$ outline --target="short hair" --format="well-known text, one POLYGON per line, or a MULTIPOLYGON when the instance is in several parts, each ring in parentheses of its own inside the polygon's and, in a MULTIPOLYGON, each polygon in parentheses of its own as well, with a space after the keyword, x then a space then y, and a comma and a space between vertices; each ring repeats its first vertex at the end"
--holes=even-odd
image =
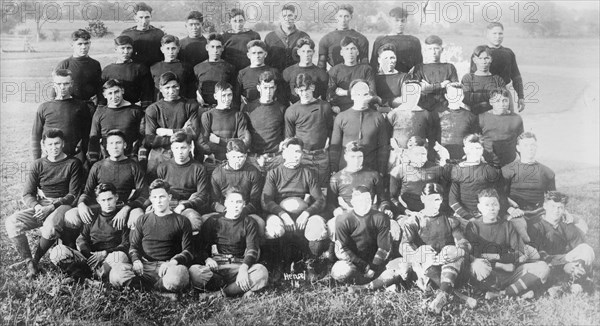
POLYGON ((57 76, 64 77, 72 77, 72 71, 68 69, 57 69, 53 71, 53 77, 57 76))
POLYGON ((178 46, 180 46, 180 42, 178 37, 173 35, 167 34, 168 35, 164 35, 161 39, 161 46, 167 44, 171 43, 175 43, 178 46))
POLYGON ((402 7, 396 7, 390 10, 388 15, 391 17, 398 18, 407 18, 409 14, 407 10, 402 7))
POLYGON ((256 46, 261 48, 266 52, 268 52, 267 45, 261 40, 252 40, 247 43, 247 50, 249 51, 251 48, 256 46))
POLYGON ((282 148, 280 149, 285 149, 292 145, 295 145, 300 146, 301 149, 305 148, 304 147, 304 143, 300 138, 294 137, 289 137, 282 141, 280 147, 282 148))
POLYGON ((215 88, 214 89, 215 93, 229 89, 233 89, 231 84, 227 83, 229 82, 220 81, 215 84, 215 88))
POLYGON ((358 39, 354 37, 349 36, 344 36, 340 42, 340 46, 343 47, 345 47, 349 45, 350 44, 354 44, 358 49, 358 39))
POLYGON ((226 148, 226 152, 228 153, 234 151, 236 151, 242 153, 247 153, 247 147, 243 140, 239 139, 235 138, 237 139, 232 139, 227 142, 226 148))
POLYGON ((489 98, 491 99, 498 95, 500 95, 503 97, 511 98, 510 92, 505 88, 501 87, 500 88, 496 88, 489 91, 489 98))
POLYGON ((360 83, 365 83, 369 88, 370 89, 369 83, 366 80, 362 79, 355 79, 349 84, 348 91, 352 92, 351 91, 355 85, 356 85, 360 83))
POLYGON ((110 79, 104 83, 102 87, 103 90, 105 90, 116 86, 122 89, 124 89, 124 87, 122 83, 119 80, 115 79, 110 79))
POLYGON ((292 12, 296 13, 296 9, 294 5, 288 4, 287 4, 282 7, 281 12, 285 11, 286 10, 292 11, 292 12))
POLYGON ((114 195, 116 195, 118 194, 117 189, 112 183, 100 183, 96 186, 95 191, 95 195, 97 196, 105 192, 110 192, 114 195))
POLYGON ((56 128, 52 128, 45 131, 42 136, 42 141, 44 141, 48 138, 59 138, 64 141, 65 139, 64 132, 61 130, 56 128))
POLYGON ((78 29, 71 34, 71 40, 74 41, 78 40, 79 39, 89 40, 91 39, 91 35, 87 30, 83 29, 78 29))
POLYGON ((229 20, 230 20, 239 15, 241 15, 245 20, 245 14, 243 10, 239 8, 233 8, 227 15, 229 20))
POLYGON ((121 137, 123 141, 126 141, 126 134, 122 131, 118 129, 113 129, 109 131, 108 131, 106 135, 106 138, 113 136, 117 136, 121 137))
POLYGON ((182 130, 175 132, 170 138, 170 142, 173 143, 179 143, 184 142, 188 144, 191 144, 193 139, 192 135, 189 134, 182 130))
POLYGON ((350 15, 353 15, 354 9, 352 5, 348 4, 343 4, 339 6, 337 11, 336 12, 336 13, 342 10, 348 11, 350 15))
POLYGON ((379 57, 384 51, 391 51, 395 53, 396 51, 396 47, 391 43, 386 43, 384 44, 378 48, 377 53, 379 57))
POLYGON ((315 83, 310 74, 302 73, 301 73, 296 76, 295 84, 296 84, 295 88, 300 88, 304 87, 308 88, 313 85, 315 85, 315 83))
POLYGON ((176 81, 179 85, 180 82, 178 76, 174 73, 170 71, 168 71, 164 73, 159 77, 159 86, 163 86, 172 81, 176 81))
POLYGON ((487 54, 491 56, 491 53, 487 46, 482 45, 476 47, 473 52, 473 56, 479 57, 481 54, 485 52, 487 54))
POLYGON ((239 194, 245 202, 245 197, 243 192, 240 187, 235 186, 231 186, 227 188, 224 193, 224 198, 227 198, 229 195, 234 194, 239 194))
POLYGON ((114 44, 115 46, 126 45, 133 45, 134 41, 133 40, 130 36, 124 35, 119 35, 121 36, 117 36, 114 40, 114 44))
POLYGON ((313 40, 308 37, 303 37, 299 39, 298 40, 296 44, 296 49, 298 49, 304 46, 305 45, 309 45, 310 48, 314 50, 315 48, 315 44, 313 40))
POLYGON ((152 13, 153 10, 151 6, 148 5, 144 2, 138 2, 140 3, 136 3, 133 9, 134 14, 135 14, 140 11, 147 11, 151 13, 152 13))
POLYGON ((503 31, 504 29, 504 27, 502 23, 498 22, 492 22, 488 24, 486 28, 488 29, 486 30, 490 30, 496 27, 498 27, 502 28, 503 31))
POLYGON ((344 148, 344 153, 353 152, 363 152, 364 154, 364 149, 362 145, 357 141, 351 141, 347 143, 344 148))
POLYGON ((149 187, 149 191, 151 191, 155 189, 165 189, 166 193, 170 193, 170 191, 171 185, 166 181, 162 179, 158 178, 151 182, 151 183, 149 187))
POLYGON ((223 38, 220 34, 216 33, 210 33, 207 38, 207 43, 214 40, 214 41, 218 41, 222 43, 222 44, 224 43, 223 38))
POLYGON ((527 131, 518 136, 517 140, 517 144, 519 144, 522 140, 527 139, 535 139, 533 140, 537 141, 537 139, 536 135, 532 132, 527 131))
POLYGON ((259 86, 262 82, 270 83, 268 82, 275 81, 275 76, 273 72, 269 70, 268 70, 261 73, 258 78, 258 82, 259 86))
POLYGON ((443 195, 444 193, 444 189, 440 184, 436 183, 428 183, 426 184, 425 184, 422 190, 421 195, 427 195, 438 194, 443 195))
POLYGON ((188 20, 198 20, 201 22, 203 22, 203 15, 201 12, 197 11, 190 11, 187 16, 186 18, 186 22, 188 20))
POLYGON ((424 42, 428 45, 435 44, 441 46, 443 45, 443 41, 442 40, 439 36, 435 35, 431 35, 427 37, 424 42))
POLYGON ((565 194, 561 192, 557 191, 549 191, 545 193, 544 198, 545 201, 552 201, 565 204, 565 206, 568 202, 569 197, 565 194))
POLYGON ((464 137, 463 140, 463 144, 465 145, 469 143, 477 143, 483 145, 483 138, 481 134, 476 133, 474 134, 470 134, 464 137))
POLYGON ((499 199, 499 195, 496 189, 491 188, 487 188, 479 192, 478 196, 478 200, 481 200, 481 198, 496 198, 498 201, 499 199))
POLYGON ((411 148, 412 147, 425 147, 427 144, 427 140, 424 138, 420 136, 414 135, 409 138, 407 142, 407 147, 411 148))

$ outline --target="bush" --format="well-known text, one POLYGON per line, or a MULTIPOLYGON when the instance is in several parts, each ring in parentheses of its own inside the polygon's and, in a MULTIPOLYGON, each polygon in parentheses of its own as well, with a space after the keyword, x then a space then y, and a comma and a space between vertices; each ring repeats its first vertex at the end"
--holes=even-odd
POLYGON ((103 22, 99 20, 94 20, 96 21, 91 21, 88 23, 88 27, 86 27, 86 30, 94 37, 100 38, 111 35, 113 34, 108 31, 108 29, 103 22))

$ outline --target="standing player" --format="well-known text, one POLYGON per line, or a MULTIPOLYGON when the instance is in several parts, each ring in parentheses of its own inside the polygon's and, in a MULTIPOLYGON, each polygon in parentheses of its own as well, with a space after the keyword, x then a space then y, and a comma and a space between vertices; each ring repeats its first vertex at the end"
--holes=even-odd
POLYGON ((472 60, 475 64, 477 68, 475 72, 463 75, 461 82, 464 87, 464 93, 465 97, 464 102, 474 114, 479 114, 488 111, 492 108, 490 104, 490 97, 489 95, 492 90, 505 87, 505 83, 500 76, 492 74, 489 69, 492 62, 492 58, 490 54, 490 50, 483 46, 479 46, 475 48, 472 56, 472 60))
POLYGON ((441 145, 447 149, 449 153, 449 158, 454 161, 461 160, 465 154, 463 148, 463 139, 470 134, 474 134, 479 132, 479 126, 477 116, 465 108, 463 101, 464 97, 463 89, 461 84, 448 84, 444 96, 447 101, 447 107, 441 109, 439 113, 440 125, 440 135, 439 137, 441 145))
POLYGON ((162 60, 163 56, 160 50, 162 37, 166 34, 160 29, 156 28, 150 24, 152 16, 152 8, 144 2, 139 2, 133 7, 134 18, 136 25, 123 31, 121 35, 129 36, 133 41, 133 54, 132 58, 134 62, 145 64, 149 69, 154 64, 162 60))
POLYGON ((375 82, 377 94, 382 100, 382 108, 378 109, 383 113, 387 113, 399 105, 398 104, 402 101, 401 95, 402 85, 407 79, 408 75, 402 72, 398 72, 395 67, 397 60, 394 44, 386 43, 377 50, 377 59, 379 63, 379 69, 375 78, 375 82))
POLYGON ((340 43, 344 37, 351 37, 356 39, 355 44, 358 50, 357 59, 357 63, 368 63, 369 41, 364 35, 354 30, 349 28, 350 22, 352 20, 354 9, 350 4, 343 4, 338 7, 336 15, 337 25, 336 30, 330 32, 321 38, 319 45, 319 50, 318 67, 327 71, 327 63, 331 67, 345 62, 340 54, 341 48, 340 43))
POLYGON ((329 77, 326 71, 313 64, 313 59, 315 44, 309 37, 299 38, 296 44, 296 46, 293 50, 299 58, 299 62, 294 65, 287 67, 283 72, 283 78, 286 84, 289 85, 290 93, 290 101, 292 104, 298 102, 299 96, 296 92, 297 85, 296 83, 296 79, 299 74, 303 74, 310 75, 314 85, 315 90, 313 92, 314 98, 325 100, 327 99, 327 90, 329 79, 329 77))
POLYGON ((181 47, 177 58, 189 67, 193 68, 198 64, 208 59, 208 55, 206 47, 207 43, 207 39, 202 34, 203 14, 197 11, 191 11, 187 16, 185 25, 187 30, 188 36, 180 40, 181 47))
POLYGON ((261 38, 259 34, 252 30, 244 28, 245 22, 245 15, 243 10, 238 8, 234 8, 227 15, 232 29, 224 33, 223 34, 223 59, 235 67, 235 74, 250 65, 250 59, 247 55, 248 50, 247 46, 250 41, 255 40, 260 40, 261 38))
POLYGON ((180 43, 178 37, 171 35, 164 35, 161 40, 161 45, 160 49, 164 56, 164 61, 158 62, 151 66, 150 70, 154 82, 156 94, 158 95, 158 99, 162 98, 160 93, 159 95, 160 85, 160 78, 165 72, 170 72, 175 74, 180 82, 180 95, 188 99, 194 99, 195 97, 194 77, 192 72, 193 66, 191 67, 186 63, 180 61, 177 57, 180 50, 180 43))
POLYGON ((194 72, 197 84, 196 98, 199 104, 204 107, 212 107, 218 103, 214 96, 215 88, 215 84, 219 82, 227 82, 234 85, 236 80, 235 69, 233 65, 225 61, 221 57, 223 50, 223 38, 218 33, 209 33, 206 49, 209 58, 205 61, 197 64, 194 68, 194 72))
POLYGON ((404 34, 404 30, 406 25, 407 19, 409 14, 403 7, 397 7, 390 10, 389 15, 391 25, 393 29, 392 34, 380 36, 377 37, 373 45, 373 50, 371 58, 371 65, 373 69, 377 71, 377 65, 378 63, 375 55, 380 47, 384 44, 390 43, 394 45, 395 49, 395 53, 397 58, 396 69, 400 72, 408 73, 414 66, 423 62, 420 40, 414 36, 404 34))
POLYGON ((294 57, 294 48, 296 45, 298 40, 302 38, 310 38, 308 34, 298 29, 295 24, 298 15, 297 15, 295 5, 287 4, 282 7, 280 21, 280 26, 274 31, 267 34, 264 41, 268 48, 269 55, 266 60, 266 64, 277 69, 281 72, 285 70, 288 67, 298 62, 298 59, 294 57))

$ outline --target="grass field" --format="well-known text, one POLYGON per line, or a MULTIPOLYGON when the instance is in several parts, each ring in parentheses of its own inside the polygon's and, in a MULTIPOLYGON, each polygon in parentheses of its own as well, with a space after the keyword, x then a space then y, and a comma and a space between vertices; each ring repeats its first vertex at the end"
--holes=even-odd
MULTIPOLYGON (((415 289, 399 293, 381 292, 358 296, 346 293, 326 283, 315 284, 302 289, 271 288, 256 297, 248 299, 233 299, 199 300, 196 292, 185 293, 177 303, 148 292, 118 291, 102 286, 60 285, 62 278, 44 257, 41 265, 46 272, 32 282, 22 280, 23 269, 8 270, 7 266, 17 262, 16 253, 7 240, 4 225, 5 218, 20 207, 19 200, 31 155, 29 143, 31 125, 36 108, 44 98, 42 91, 55 64, 70 53, 65 42, 44 42, 36 46, 40 53, 2 54, 1 66, 2 98, 0 113, 0 152, 1 156, 0 219, 0 324, 73 325, 157 325, 170 324, 259 325, 285 324, 298 325, 429 325, 433 324, 468 325, 594 325, 600 323, 600 272, 594 278, 595 294, 580 296, 567 295, 556 301, 544 296, 531 301, 508 299, 482 303, 473 311, 455 301, 439 316, 430 316, 421 307, 423 295, 415 289), (17 85, 17 92, 7 92, 6 85, 17 85), (40 91, 35 91, 38 82, 40 91)), ((537 133, 539 141, 539 160, 556 171, 558 189, 572 196, 567 209, 585 218, 590 227, 587 239, 600 255, 600 203, 598 87, 598 40, 559 39, 545 40, 511 39, 508 35, 505 44, 515 50, 525 82, 530 82, 537 90, 523 114, 525 129, 537 133)), ((91 55, 104 65, 111 61, 111 40, 93 40, 91 55)), ((461 48, 463 58, 468 58, 470 49, 482 42, 479 38, 446 36, 447 42, 461 48)), ((32 249, 37 238, 37 230, 29 233, 32 249)), ((459 74, 464 73, 465 62, 457 62, 459 74)), ((600 267, 597 260, 593 267, 600 267)))

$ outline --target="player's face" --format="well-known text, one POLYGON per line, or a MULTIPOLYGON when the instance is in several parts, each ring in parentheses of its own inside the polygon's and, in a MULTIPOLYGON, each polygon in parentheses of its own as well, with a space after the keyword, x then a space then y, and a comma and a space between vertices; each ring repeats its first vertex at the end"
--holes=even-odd
POLYGON ((440 62, 441 55, 443 51, 443 47, 438 44, 426 44, 425 47, 424 51, 425 57, 424 59, 428 62, 430 62, 435 63, 440 62))
POLYGON ((234 33, 238 33, 242 31, 244 29, 245 19, 243 16, 239 15, 238 15, 230 19, 230 21, 231 27, 234 33))
POLYGON ((180 88, 178 81, 173 80, 171 81, 170 81, 164 85, 160 86, 160 91, 166 101, 173 101, 179 98, 179 94, 180 88))
POLYGON ((516 148, 520 154, 522 160, 530 161, 534 161, 536 156, 537 150, 537 141, 533 138, 525 138, 520 140, 516 148))
POLYGON ((503 114, 508 112, 510 107, 510 98, 498 94, 491 98, 490 99, 490 103, 492 107, 492 110, 494 114, 503 114))
POLYGON ((190 159, 190 155, 192 148, 191 149, 191 144, 186 143, 188 142, 182 141, 184 142, 174 142, 171 144, 171 148, 173 155, 173 157, 176 163, 181 164, 185 163, 190 159))
POLYGON ((106 213, 110 213, 115 211, 117 207, 117 201, 118 197, 110 191, 104 191, 97 195, 96 200, 100 206, 102 212, 106 213))
POLYGON ((231 151, 226 153, 227 160, 229 167, 230 167, 234 170, 238 170, 242 168, 242 167, 245 163, 247 158, 247 154, 236 151, 231 151))
POLYGON ((380 54, 378 58, 379 65, 381 69, 384 73, 390 73, 394 71, 396 66, 397 59, 396 54, 392 51, 385 51, 380 54))
POLYGON ((58 97, 63 98, 70 96, 72 84, 72 80, 71 76, 54 76, 53 79, 53 86, 56 93, 58 97))
POLYGON ((137 25, 137 29, 140 30, 145 30, 149 27, 151 19, 151 13, 148 11, 139 11, 135 14, 134 19, 137 25))
POLYGON ((185 25, 188 33, 188 37, 195 38, 200 37, 202 32, 202 24, 199 20, 195 19, 188 19, 185 25))
POLYGON ((91 40, 86 40, 82 38, 80 38, 72 42, 73 52, 73 56, 76 57, 81 57, 86 56, 88 55, 91 44, 91 40))
POLYGON ((123 45, 119 45, 115 47, 115 52, 117 53, 119 60, 124 61, 126 61, 130 59, 133 53, 133 46, 130 44, 127 44, 123 45))
POLYGON ((357 62, 357 60, 359 53, 358 47, 353 43, 351 43, 343 47, 341 47, 340 54, 343 58, 344 59, 344 63, 349 64, 353 64, 357 62))
POLYGON ((403 33, 406 26, 407 18, 405 17, 403 18, 393 17, 391 20, 393 31, 398 34, 402 34, 403 33))
POLYGON ((43 142, 44 151, 46 152, 48 158, 54 159, 55 158, 59 157, 63 151, 64 146, 64 142, 61 138, 57 137, 55 138, 46 138, 43 142))
POLYGON ((236 218, 240 216, 244 207, 244 201, 242 195, 237 193, 232 193, 228 195, 224 201, 224 204, 228 218, 230 218, 233 216, 236 218))
POLYGON ((303 154, 301 147, 298 145, 290 145, 282 151, 282 156, 284 160, 286 166, 291 167, 295 167, 299 165, 303 154))
POLYGON ((281 25, 290 28, 294 26, 297 16, 293 11, 289 10, 283 10, 281 13, 281 25))
POLYGON ((276 89, 275 81, 273 80, 269 82, 261 82, 258 86, 257 84, 257 88, 260 94, 260 98, 261 102, 268 102, 272 101, 275 93, 276 89))
POLYGON ((233 98, 233 92, 231 88, 223 90, 221 90, 215 93, 214 96, 218 103, 218 107, 223 108, 228 108, 231 106, 233 98))
POLYGON ((484 152, 484 150, 483 146, 479 143, 473 143, 469 142, 465 144, 464 145, 464 149, 463 147, 466 157, 467 155, 467 160, 472 161, 476 160, 481 158, 484 152))
POLYGON ((119 158, 123 156, 124 155, 124 151, 126 147, 126 143, 124 139, 122 137, 118 136, 109 136, 106 140, 106 149, 108 153, 111 158, 119 158))
POLYGON ((372 202, 371 194, 368 192, 362 193, 354 190, 350 203, 355 213, 360 216, 364 216, 371 210, 372 202))
POLYGON ((171 195, 163 188, 157 188, 150 191, 150 200, 152 204, 155 213, 166 213, 170 208, 169 203, 170 205, 171 195))
POLYGON ((298 57, 299 55, 300 63, 306 65, 313 61, 314 51, 314 49, 311 49, 310 45, 306 44, 297 50, 298 57))
POLYGON ((487 31, 487 38, 490 44, 497 47, 501 45, 503 41, 504 36, 504 32, 502 28, 497 26, 487 31))
POLYGON ((107 106, 110 107, 118 107, 122 102, 124 93, 122 88, 118 86, 113 86, 115 87, 108 88, 102 91, 104 96, 107 100, 107 106))
POLYGON ((223 47, 221 42, 217 40, 212 40, 206 45, 206 49, 208 53, 210 59, 214 61, 220 59, 223 51, 223 47))
POLYGON ((545 210, 545 214, 544 219, 553 225, 556 225, 564 216, 566 212, 565 205, 560 202, 556 202, 552 200, 548 200, 544 202, 543 206, 545 210))
POLYGON ((482 52, 479 56, 473 56, 473 60, 476 66, 478 71, 487 72, 488 72, 491 64, 492 63, 492 59, 490 55, 486 52, 482 52))
POLYGON ((339 10, 336 14, 337 24, 337 28, 340 29, 347 29, 349 28, 349 24, 352 18, 352 16, 348 11, 344 10, 339 10))
POLYGON ((354 102, 355 107, 367 107, 369 102, 370 101, 372 97, 370 94, 369 86, 367 84, 360 82, 362 83, 357 83, 351 90, 351 98, 354 102))
POLYGON ((362 151, 349 151, 344 154, 344 158, 347 164, 346 169, 347 171, 351 172, 355 172, 360 171, 363 167, 363 165, 364 155, 362 151))
POLYGON ((428 195, 421 195, 421 200, 424 205, 424 209, 428 211, 439 211, 441 205, 443 201, 442 195, 438 194, 430 194, 428 195))
POLYGON ((314 85, 310 85, 310 87, 305 87, 295 88, 296 92, 300 99, 301 104, 307 104, 313 101, 314 99, 314 93, 315 87, 314 85))
POLYGON ((419 168, 423 167, 424 165, 427 161, 427 150, 425 147, 421 146, 416 146, 414 147, 409 149, 407 155, 408 153, 408 156, 409 164, 414 167, 419 168))
POLYGON ((500 205, 498 199, 495 197, 483 197, 479 199, 477 207, 481 214, 484 222, 486 221, 490 222, 496 220, 500 209, 500 205))
POLYGON ((173 61, 177 56, 179 52, 179 46, 178 46, 174 43, 167 43, 161 46, 161 51, 164 55, 165 61, 173 61))
POLYGON ((251 65, 255 66, 264 64, 265 59, 267 55, 267 52, 262 48, 258 46, 253 46, 255 47, 251 47, 248 51, 247 56, 250 59, 251 65))

